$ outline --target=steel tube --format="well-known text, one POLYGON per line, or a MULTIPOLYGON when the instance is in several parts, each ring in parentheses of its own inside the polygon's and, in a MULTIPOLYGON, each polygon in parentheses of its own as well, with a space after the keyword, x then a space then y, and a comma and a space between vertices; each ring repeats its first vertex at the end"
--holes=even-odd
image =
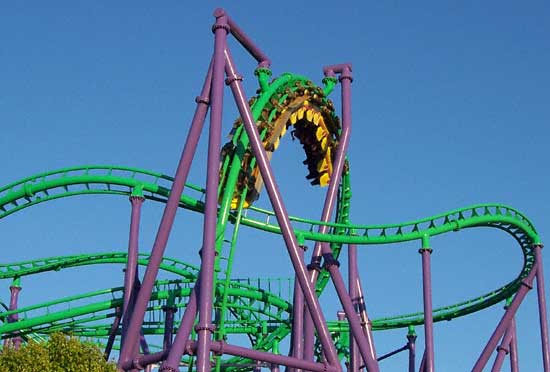
POLYGON ((532 268, 527 277, 522 280, 521 285, 516 294, 512 302, 506 310, 504 314, 486 345, 480 356, 473 367, 472 372, 482 372, 482 371, 490 357, 498 342, 503 335, 506 329, 515 315, 518 308, 528 292, 532 287, 533 281, 537 270, 536 263, 532 268))
POLYGON ((138 261, 139 249, 138 245, 141 208, 145 198, 141 196, 130 196, 131 210, 130 227, 128 248, 127 257, 127 261, 124 278, 124 289, 122 313, 122 327, 121 344, 123 344, 135 300, 135 293, 138 289, 135 282, 138 280, 138 261))
POLYGON ((426 357, 425 360, 425 372, 434 372, 434 352, 433 329, 432 297, 431 276, 431 262, 430 258, 432 249, 425 247, 419 250, 422 257, 423 296, 424 308, 424 320, 425 342, 426 357))
POLYGON ((308 279, 306 267, 300 260, 299 247, 280 193, 275 181, 271 167, 251 113, 239 77, 236 72, 230 52, 226 49, 226 71, 231 89, 236 102, 247 133, 263 179, 287 248, 293 266, 298 280, 304 294, 304 298, 312 317, 329 364, 341 370, 335 347, 332 341, 322 312, 312 284, 308 279))
POLYGON ((133 347, 138 340, 140 330, 142 325, 148 302, 150 298, 170 233, 179 203, 201 133, 208 106, 212 74, 212 70, 210 66, 200 96, 196 98, 197 106, 182 154, 179 161, 169 197, 166 203, 147 267, 143 278, 143 282, 137 295, 134 309, 128 326, 127 339, 122 346, 118 366, 131 359, 133 347))
POLYGON ((537 292, 539 311, 539 318, 541 338, 542 355, 543 357, 544 372, 550 372, 550 354, 549 343, 548 328, 547 311, 545 293, 545 289, 542 254, 542 244, 535 244, 533 248, 535 255, 535 261, 537 265, 536 284, 537 282, 537 292))
POLYGON ((501 342, 501 343, 497 348, 497 355, 494 362, 491 372, 500 372, 506 355, 509 354, 510 349, 509 348, 510 343, 513 335, 510 326, 511 328, 511 321, 509 326, 506 330, 501 342))
POLYGON ((227 27, 227 18, 223 15, 216 15, 216 21, 213 27, 215 38, 214 49, 212 83, 210 96, 211 100, 210 123, 207 167, 206 196, 204 213, 203 242, 201 253, 200 286, 200 295, 198 304, 199 320, 197 328, 198 343, 197 350, 197 372, 210 372, 210 351, 211 335, 214 331, 212 321, 213 280, 214 270, 216 235, 219 174, 219 156, 221 145, 221 132, 223 109, 224 67, 224 51, 226 47, 227 27))
POLYGON ((416 347, 415 343, 417 336, 413 334, 408 334, 407 337, 407 346, 409 351, 408 360, 409 372, 415 372, 415 365, 416 347))
MULTIPOLYGON (((348 281, 349 293, 356 312, 359 313, 358 287, 357 248, 356 244, 350 244, 348 247, 348 281)), ((349 370, 353 372, 359 371, 362 362, 358 348, 352 333, 350 331, 349 336, 349 349, 350 355, 349 366, 349 370)))
MULTIPOLYGON (((212 341, 211 346, 212 351, 217 353, 243 357, 271 364, 282 365, 309 371, 328 372, 337 372, 341 370, 339 366, 332 366, 321 363, 300 360, 295 358, 267 352, 250 349, 243 347, 228 344, 221 341, 212 341)), ((143 366, 161 361, 168 355, 167 351, 161 352, 140 357, 133 362, 123 365, 127 368, 131 368, 137 365, 143 366)), ((187 354, 193 353, 197 348, 197 342, 191 341, 187 341, 186 345, 184 348, 187 354)), ((178 371, 175 368, 169 371, 178 371)))
POLYGON ((165 361, 164 361, 159 369, 159 372, 164 371, 170 371, 177 370, 180 360, 183 355, 196 317, 198 297, 199 297, 200 280, 198 280, 190 294, 189 301, 184 312, 180 325, 171 347, 165 361))
POLYGON ((225 15, 227 18, 227 22, 230 28, 230 32, 237 40, 258 62, 260 67, 270 67, 271 61, 261 50, 245 33, 232 18, 227 15, 223 9, 215 9, 215 15, 218 16, 225 15))
POLYGON ((510 343, 510 360, 511 372, 519 372, 519 360, 517 340, 517 334, 516 329, 515 318, 512 318, 512 320, 510 326, 512 330, 512 339, 510 343))
MULTIPOLYGON (((304 297, 297 279, 295 279, 294 287, 293 310, 292 340, 292 355, 294 358, 303 359, 304 354, 303 335, 303 316, 305 308, 304 307, 304 297)), ((300 259, 303 265, 305 264, 304 257, 305 246, 301 246, 300 255, 300 259)), ((291 370, 288 372, 303 372, 300 370, 291 370)))
POLYGON ((106 346, 104 352, 104 360, 108 360, 115 340, 120 323, 121 317, 121 312, 119 307, 114 310, 116 314, 110 329, 108 338, 106 346))

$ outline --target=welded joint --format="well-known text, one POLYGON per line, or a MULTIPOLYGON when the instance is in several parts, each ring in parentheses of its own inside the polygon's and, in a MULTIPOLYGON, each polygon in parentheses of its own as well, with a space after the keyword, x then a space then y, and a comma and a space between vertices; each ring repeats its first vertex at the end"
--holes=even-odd
POLYGON ((510 351, 510 349, 501 345, 496 348, 497 352, 504 351, 506 355, 508 355, 510 351))
POLYGON ((215 10, 213 15, 216 19, 216 21, 212 27, 212 32, 214 33, 219 29, 224 29, 227 35, 231 30, 230 27, 228 23, 228 18, 226 15, 225 11, 219 8, 215 10))
POLYGON ((323 253, 324 263, 324 268, 328 270, 329 268, 333 266, 340 267, 340 262, 333 256, 332 252, 324 254, 323 253))
POLYGON ((533 287, 532 283, 529 283, 526 279, 525 277, 520 283, 521 283, 521 285, 525 286, 529 290, 533 289, 533 287))
POLYGON ((141 365, 140 362, 139 358, 135 358, 134 360, 133 358, 132 364, 133 368, 140 370, 142 370, 146 368, 146 366, 141 365))
POLYGON ((209 333, 214 333, 214 332, 216 328, 214 324, 207 324, 205 325, 196 325, 194 328, 197 333, 205 330, 211 332, 209 333))
POLYGON ((318 272, 321 272, 322 268, 321 263, 322 257, 320 256, 314 256, 316 257, 312 257, 312 262, 305 267, 309 270, 307 271, 312 271, 314 270, 318 272))
POLYGON ((217 356, 221 356, 224 355, 224 347, 226 343, 221 339, 218 341, 220 345, 220 349, 218 351, 214 351, 213 354, 217 356))
POLYGON ((195 98, 195 102, 198 104, 202 104, 209 105, 210 103, 210 101, 208 97, 204 97, 198 96, 195 98))
POLYGON ((341 64, 331 65, 323 67, 323 72, 326 77, 335 77, 337 73, 340 75, 338 79, 341 83, 343 79, 344 80, 348 80, 351 82, 353 81, 352 74, 352 63, 343 63, 341 64))
POLYGON ((236 81, 243 81, 243 77, 240 75, 236 75, 235 73, 235 75, 227 77, 225 80, 225 84, 228 86, 229 86, 236 81))
POLYGON ((179 370, 169 366, 161 366, 159 370, 159 372, 164 372, 162 371, 171 372, 179 372, 179 370))
POLYGON ((422 254, 423 253, 426 251, 430 254, 432 253, 433 249, 429 247, 423 247, 418 250, 418 253, 422 254))

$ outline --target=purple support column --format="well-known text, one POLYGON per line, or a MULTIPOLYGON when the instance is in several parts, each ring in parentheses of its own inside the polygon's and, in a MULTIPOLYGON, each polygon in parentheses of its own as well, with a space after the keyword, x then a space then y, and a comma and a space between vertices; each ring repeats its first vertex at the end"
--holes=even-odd
MULTIPOLYGON (((21 281, 19 277, 13 279, 12 285, 8 288, 10 288, 10 300, 9 311, 16 310, 18 306, 18 298, 19 294, 22 289, 21 285, 21 281)), ((17 350, 21 346, 22 340, 20 336, 16 336, 10 339, 6 339, 4 343, 4 348, 12 341, 13 347, 17 350)), ((17 322, 20 316, 16 313, 8 317, 8 322, 10 323, 17 322)))
MULTIPOLYGON (((304 354, 303 335, 303 325, 304 303, 304 297, 298 281, 295 277, 294 289, 293 310, 292 341, 292 356, 299 359, 303 359, 304 354)), ((300 259, 303 265, 304 263, 304 253, 308 248, 304 245, 300 245, 300 259)), ((300 370, 294 370, 290 369, 289 372, 303 372, 300 370)))
POLYGON ((165 324, 163 344, 163 349, 166 350, 170 348, 172 344, 172 336, 174 321, 174 315, 177 309, 175 306, 168 305, 163 307, 163 309, 165 312, 165 324))
POLYGON ((117 307, 115 311, 115 318, 110 329, 106 347, 104 352, 104 356, 105 360, 108 360, 113 346, 120 323, 122 311, 121 311, 120 307, 117 307))
POLYGON ((129 240, 128 246, 127 261, 124 278, 123 313, 123 323, 121 339, 121 344, 124 344, 125 336, 135 300, 135 293, 138 289, 137 280, 138 282, 138 257, 139 253, 138 244, 141 207, 145 199, 141 194, 141 190, 135 189, 129 199, 131 204, 131 214, 129 240))
POLYGON ((515 318, 512 318, 511 324, 510 325, 512 332, 512 339, 510 345, 510 358, 511 372, 519 372, 518 348, 517 343, 517 334, 516 329, 515 318))
POLYGON ((537 285, 537 291, 539 310, 539 318, 541 337, 542 354, 543 358, 544 372, 550 372, 550 355, 548 331, 548 327, 547 312, 545 294, 544 274, 543 269, 542 251, 543 245, 541 244, 535 244, 533 248, 535 255, 535 260, 537 267, 536 281, 537 285))
MULTIPOLYGON (((359 276, 357 276, 357 286, 358 300, 359 314, 361 321, 361 325, 367 338, 368 343, 374 347, 374 342, 372 336, 372 326, 366 309, 365 298, 359 276)), ((374 348, 373 351, 374 353, 374 348)))
POLYGON ((368 372, 378 372, 379 368, 378 363, 375 357, 372 347, 368 342, 363 331, 359 318, 356 313, 344 283, 340 272, 338 268, 339 264, 337 260, 333 257, 332 253, 324 253, 325 268, 329 271, 338 296, 346 314, 350 327, 351 332, 356 342, 368 372))
MULTIPOLYGON (((349 292, 352 302, 357 313, 359 312, 358 299, 358 294, 357 281, 358 277, 357 270, 357 246, 351 243, 348 247, 348 282, 349 292)), ((349 368, 351 372, 359 371, 359 368, 362 363, 357 345, 352 333, 350 331, 349 336, 350 353, 349 368)))
POLYGON ((501 319, 492 335, 474 366, 471 372, 482 372, 493 351, 496 347, 498 342, 501 338, 511 322, 519 306, 525 297, 527 293, 532 287, 533 281, 536 274, 537 268, 535 264, 527 276, 521 281, 521 285, 516 294, 512 302, 501 319))
POLYGON ((426 359, 425 357, 425 372, 434 372, 434 352, 433 329, 432 298, 431 275, 431 263, 430 257, 432 250, 427 243, 427 239, 423 239, 423 246, 419 251, 422 257, 423 294, 424 310, 424 322, 426 359))
POLYGON ((409 326, 409 331, 407 335, 407 345, 409 352, 409 372, 415 372, 415 353, 416 349, 415 342, 417 337, 413 326, 409 326))
MULTIPOLYGON (((304 329, 303 333, 304 341, 304 346, 303 359, 308 361, 312 361, 314 356, 314 324, 308 308, 305 305, 304 314, 304 329)), ((311 274, 313 270, 309 270, 308 273, 311 274)))
MULTIPOLYGON (((336 151, 333 167, 333 172, 329 184, 320 220, 323 222, 329 222, 331 218, 337 198, 337 193, 341 178, 342 171, 349 143, 349 139, 351 131, 351 84, 352 80, 351 69, 351 64, 343 64, 341 65, 329 66, 324 68, 325 75, 334 77, 336 73, 340 73, 342 109, 342 130, 339 144, 336 151)), ((313 285, 316 283, 320 269, 321 254, 330 252, 330 246, 326 243, 316 242, 314 246, 311 263, 308 266, 309 274, 309 278, 313 285)), ((304 345, 305 343, 304 358, 307 360, 313 360, 314 336, 313 323, 311 318, 306 313, 304 319, 304 345)), ((319 227, 319 233, 326 233, 329 228, 325 225, 319 227)))
POLYGON ((215 12, 216 21, 213 27, 215 37, 211 94, 211 106, 209 139, 207 165, 206 196, 204 215, 203 236, 203 243, 201 251, 200 292, 198 307, 199 313, 199 322, 196 328, 198 337, 197 356, 197 372, 210 372, 210 351, 211 335, 214 330, 212 322, 212 300, 216 234, 219 174, 219 156, 221 145, 221 133, 223 106, 224 68, 224 51, 226 47, 226 39, 229 28, 225 15, 221 12, 215 12))
POLYGON ((195 284, 195 286, 191 292, 190 297, 180 324, 178 331, 165 361, 160 367, 159 372, 165 371, 172 372, 177 371, 178 366, 186 347, 197 312, 197 297, 199 296, 200 278, 195 284))
POLYGON ((419 372, 425 372, 426 360, 426 349, 423 354, 423 356, 421 360, 421 363, 419 368, 419 372))
POLYGON ((341 370, 335 347, 332 341, 322 312, 312 284, 308 279, 306 268, 300 260, 299 247, 279 190, 276 184, 266 152, 263 147, 241 84, 242 79, 236 72, 229 50, 226 50, 226 66, 227 82, 230 86, 236 102, 247 133, 263 179, 279 225, 292 263, 306 303, 311 314, 321 343, 329 364, 341 370))
POLYGON ((512 338, 512 332, 510 328, 512 323, 510 321, 510 326, 506 330, 503 338, 502 339, 501 343, 497 348, 497 355, 494 362, 491 372, 500 372, 503 363, 506 355, 509 354, 510 349, 509 348, 510 343, 512 338))
POLYGON ((178 206, 195 152, 208 108, 212 71, 210 66, 200 96, 196 98, 197 108, 194 115, 182 155, 179 161, 171 190, 164 211, 155 240, 148 265, 144 275, 142 285, 137 295, 135 306, 128 326, 127 339, 122 347, 119 360, 119 367, 125 362, 131 361, 133 346, 138 340, 140 330, 142 325, 148 302, 150 298, 163 255, 170 233, 178 206))

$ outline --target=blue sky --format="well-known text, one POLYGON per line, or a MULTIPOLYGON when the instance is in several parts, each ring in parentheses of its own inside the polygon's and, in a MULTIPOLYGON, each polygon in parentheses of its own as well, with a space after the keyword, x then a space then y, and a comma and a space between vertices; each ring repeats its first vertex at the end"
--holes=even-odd
MULTIPOLYGON (((212 50, 212 10, 221 5, 271 58, 274 76, 287 71, 303 74, 320 84, 323 65, 349 61, 353 63, 353 126, 350 153, 353 193, 352 222, 374 224, 406 221, 481 202, 495 202, 511 205, 528 215, 545 240, 550 223, 548 158, 550 77, 550 6, 541 0, 527 3, 509 2, 316 2, 314 6, 298 2, 167 2, 155 6, 142 2, 21 2, 3 5, 0 15, 0 150, 3 160, 0 185, 43 171, 84 164, 109 164, 133 166, 173 175, 212 50)), ((5 262, 48 256, 127 249, 129 202, 117 197, 79 197, 41 205, 6 218, 0 225, 5 262)), ((479 295, 514 278, 521 266, 521 253, 513 241, 504 234, 480 229, 433 239, 434 305, 446 305, 479 295)), ((360 268, 370 314, 375 318, 421 309, 420 257, 415 244, 360 247, 360 268)), ((436 366, 443 371, 462 371, 470 369, 502 313, 501 305, 480 313, 435 326, 436 366)), ((123 284, 120 267, 101 267, 50 274, 23 280, 22 304, 123 284)), ((320 215, 324 190, 308 186, 301 150, 288 139, 274 156, 273 167, 291 214, 314 218, 320 215)), ((287 276, 292 272, 281 239, 244 229, 237 276, 287 276)), ((535 292, 529 294, 518 315, 520 362, 525 371, 541 370, 535 292)), ((196 249, 200 243, 201 216, 180 212, 166 254, 198 264, 196 249)), ((143 253, 149 251, 163 208, 146 201, 140 242, 143 253)), ((233 39, 230 44, 250 96, 255 93, 254 65, 233 39)), ((405 330, 374 334, 379 354, 398 347, 405 342, 405 330)), ((201 142, 189 181, 205 184, 206 141, 201 142)), ((407 362, 404 355, 382 362, 382 371, 401 371, 407 362)), ((223 131, 228 132, 237 113, 227 93, 223 131)), ((334 318, 337 307, 330 290, 322 297, 328 318, 334 318)), ((1 298, 9 298, 6 281, 1 298)), ((259 205, 267 205, 266 195, 262 195, 259 205)), ((339 110, 339 95, 333 97, 339 110)))

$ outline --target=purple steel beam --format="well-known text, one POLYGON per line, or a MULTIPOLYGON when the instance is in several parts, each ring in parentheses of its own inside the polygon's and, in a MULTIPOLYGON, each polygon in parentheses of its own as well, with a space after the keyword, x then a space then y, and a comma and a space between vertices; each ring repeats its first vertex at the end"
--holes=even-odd
MULTIPOLYGON (((228 344, 222 341, 211 341, 211 350, 217 353, 243 357, 254 360, 266 363, 286 366, 310 371, 321 372, 336 372, 341 371, 340 365, 333 366, 322 363, 301 360, 291 357, 278 354, 250 349, 243 347, 228 344)), ((166 358, 168 351, 160 352, 143 356, 133 361, 123 363, 123 367, 127 368, 142 368, 147 365, 158 362, 166 358)), ((186 354, 190 355, 194 354, 198 347, 196 342, 188 340, 184 348, 186 354)), ((173 372, 177 371, 177 367, 165 370, 173 372)))
POLYGON ((405 345, 399 348, 381 356, 377 358, 377 361, 381 361, 399 353, 403 351, 408 350, 408 344, 405 345))
POLYGON ((425 372, 426 360, 426 350, 424 350, 423 356, 421 360, 421 363, 419 368, 419 372, 425 372))
POLYGON ((174 315, 177 309, 175 306, 164 306, 165 316, 165 325, 163 343, 163 349, 169 349, 172 344, 172 335, 174 323, 174 315))
POLYGON ((175 338, 167 356, 166 359, 159 369, 159 372, 166 371, 177 371, 178 366, 182 356, 184 354, 191 331, 197 312, 197 297, 199 296, 200 278, 196 283, 192 291, 178 330, 175 338))
POLYGON ((142 204, 145 200, 143 196, 132 195, 129 199, 131 206, 131 214, 127 261, 124 278, 124 289, 122 313, 122 325, 121 344, 124 344, 127 329, 135 302, 135 295, 138 290, 138 258, 139 252, 138 245, 139 229, 142 204))
POLYGON ((200 286, 200 294, 198 306, 199 316, 199 322, 196 328, 198 338, 197 357, 197 372, 210 372, 210 351, 211 335, 214 330, 212 322, 212 305, 216 234, 219 174, 219 156, 221 145, 221 132, 223 108, 224 70, 224 51, 226 47, 226 38, 229 31, 226 16, 221 13, 215 14, 216 19, 213 29, 215 35, 211 95, 211 108, 207 166, 206 197, 204 213, 203 242, 201 253, 200 286))
POLYGON ((243 90, 241 82, 242 78, 236 72, 230 52, 226 48, 226 66, 227 82, 230 86, 246 130, 263 179, 279 225, 292 263, 303 293, 304 298, 312 317, 329 364, 341 370, 335 347, 332 341, 322 312, 312 284, 308 279, 305 265, 300 260, 299 246, 291 224, 279 190, 276 184, 270 164, 262 144, 243 90))
MULTIPOLYGON (((22 289, 19 278, 14 278, 12 285, 9 287, 10 291, 10 304, 8 309, 11 311, 18 309, 18 300, 19 294, 22 289)), ((22 340, 20 336, 16 336, 10 339, 6 339, 4 342, 5 349, 9 344, 11 342, 16 350, 21 346, 22 340)), ((17 322, 19 318, 19 313, 14 313, 7 318, 9 323, 17 322)))
POLYGON ((104 356, 105 360, 108 360, 113 346, 120 323, 122 310, 121 312, 120 306, 115 309, 115 318, 109 332, 109 336, 108 338, 106 347, 104 352, 104 356))
MULTIPOLYGON (((357 246, 351 243, 348 247, 348 281, 349 293, 356 312, 359 313, 358 286, 357 250, 357 246)), ((353 372, 359 371, 359 367, 362 363, 358 348, 352 333, 350 331, 349 335, 350 355, 349 366, 349 370, 353 372)))
POLYGON ((511 324, 510 325, 512 332, 512 339, 510 345, 510 358, 511 372, 519 372, 519 367, 517 337, 516 326, 515 322, 515 318, 512 318, 511 324))
POLYGON ((178 164, 171 191, 170 192, 153 246, 149 262, 144 275, 142 285, 137 295, 135 307, 128 325, 127 339, 122 346, 118 364, 119 366, 126 361, 130 360, 132 356, 133 345, 137 342, 147 306, 162 259, 180 200, 203 126, 209 103, 210 88, 212 77, 212 70, 210 66, 207 75, 200 96, 196 98, 197 106, 182 154, 178 164))
POLYGON ((537 282, 537 291, 539 310, 539 318, 541 337, 541 343, 543 360, 544 372, 550 372, 550 353, 549 344, 548 327, 547 312, 545 294, 544 274, 543 269, 542 251, 543 245, 541 244, 535 244, 533 248, 535 255, 535 261, 537 265, 536 284, 537 282))
MULTIPOLYGON (((304 337, 304 349, 303 356, 304 360, 308 360, 309 361, 313 360, 314 354, 314 324, 309 311, 309 310, 306 304, 304 311, 304 329, 303 333, 304 337)), ((313 269, 310 270, 308 264, 308 273, 311 274, 313 269)))
POLYGON ((415 372, 415 355, 416 347, 415 343, 417 336, 414 334, 408 334, 407 337, 407 344, 409 352, 409 360, 408 358, 409 364, 408 362, 409 368, 409 372, 415 372))
POLYGON ((363 293, 362 285, 359 276, 357 276, 357 286, 359 313, 361 321, 361 324, 365 333, 366 337, 368 337, 368 341, 374 348, 374 342, 372 336, 371 322, 368 316, 364 299, 365 297, 363 293))
POLYGON ((491 372, 500 372, 506 355, 510 353, 510 345, 512 338, 513 334, 511 328, 511 321, 510 324, 506 330, 501 342, 501 343, 497 348, 497 355, 494 362, 491 372))
POLYGON ((217 17, 225 16, 226 17, 230 32, 245 49, 256 59, 259 64, 259 67, 270 67, 271 61, 261 50, 246 34, 226 13, 224 9, 219 8, 215 10, 214 15, 217 17))
MULTIPOLYGON (((294 287, 293 310, 293 320, 291 340, 292 344, 292 356, 299 359, 303 359, 304 354, 303 335, 303 325, 304 303, 304 297, 298 281, 295 279, 294 287)), ((304 265, 304 253, 307 247, 301 244, 300 257, 302 265, 304 265)), ((296 370, 290 369, 289 372, 303 372, 300 370, 296 370)))
POLYGON ((533 282, 538 268, 536 262, 527 276, 521 282, 520 287, 516 293, 512 302, 506 310, 504 314, 486 345, 480 356, 473 367, 472 372, 482 372, 482 371, 489 359, 491 354, 495 349, 498 342, 501 338, 511 322, 518 308, 529 290, 532 289, 533 282))
MULTIPOLYGON (((331 67, 337 67, 336 72, 343 74, 340 76, 341 88, 342 118, 342 130, 339 144, 337 148, 334 160, 333 170, 326 195, 320 221, 325 222, 329 222, 331 218, 337 198, 337 194, 349 141, 351 129, 351 96, 352 68, 351 64, 328 66, 323 69, 326 76, 335 76, 335 72, 331 67)), ((330 252, 330 246, 326 243, 316 242, 313 249, 311 263, 308 267, 310 281, 315 284, 319 274, 321 258, 322 254, 330 252)), ((313 357, 313 325, 310 317, 305 316, 304 322, 305 332, 304 336, 306 345, 305 358, 310 361, 313 357)), ((328 232, 328 226, 320 225, 318 232, 323 234, 328 232)))
POLYGON ((434 352, 433 329, 432 297, 431 276, 431 263, 430 261, 432 249, 428 247, 426 243, 423 242, 423 247, 419 251, 422 257, 423 294, 424 310, 425 349, 426 350, 425 357, 425 372, 434 372, 434 352))
POLYGON ((332 252, 322 254, 325 262, 325 267, 329 272, 338 296, 346 314, 353 336, 357 343, 360 352, 368 372, 379 372, 379 367, 372 346, 368 342, 363 331, 359 318, 356 313, 346 288, 340 272, 338 268, 339 264, 337 260, 333 257, 332 252))

